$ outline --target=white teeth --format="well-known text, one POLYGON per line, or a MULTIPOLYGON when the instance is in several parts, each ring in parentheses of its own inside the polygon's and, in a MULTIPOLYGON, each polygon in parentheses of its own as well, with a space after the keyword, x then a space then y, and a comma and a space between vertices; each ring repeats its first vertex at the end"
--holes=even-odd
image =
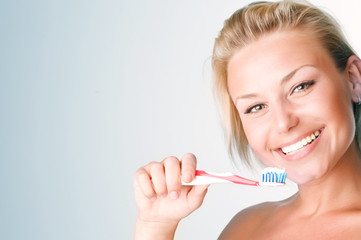
POLYGON ((309 136, 308 136, 305 138, 296 143, 282 148, 282 152, 286 154, 288 154, 292 152, 296 151, 307 145, 317 138, 320 134, 320 132, 321 131, 317 130, 309 136))
POLYGON ((314 134, 312 134, 311 137, 312 141, 313 140, 316 138, 314 134))

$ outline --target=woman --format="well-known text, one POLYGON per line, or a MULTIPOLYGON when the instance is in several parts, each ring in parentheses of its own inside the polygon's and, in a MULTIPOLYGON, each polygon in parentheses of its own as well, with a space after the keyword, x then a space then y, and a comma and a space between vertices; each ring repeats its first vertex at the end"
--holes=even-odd
MULTIPOLYGON (((233 218, 220 235, 219 239, 361 239, 361 166, 359 122, 359 107, 361 96, 361 62, 342 35, 337 25, 331 17, 307 3, 299 4, 292 1, 284 1, 274 3, 262 2, 253 4, 234 13, 227 21, 215 43, 213 55, 213 68, 215 75, 216 90, 221 100, 230 141, 230 150, 249 162, 250 153, 254 152, 263 164, 287 169, 288 178, 298 184, 299 191, 291 197, 279 202, 265 203, 251 207, 240 212, 233 218)), ((187 153, 180 161, 174 157, 170 157, 159 163, 153 162, 139 169, 135 176, 135 197, 139 212, 135 239, 172 239, 179 221, 201 206, 208 186, 180 186, 180 179, 189 183, 194 177, 196 166, 196 157, 187 153)))

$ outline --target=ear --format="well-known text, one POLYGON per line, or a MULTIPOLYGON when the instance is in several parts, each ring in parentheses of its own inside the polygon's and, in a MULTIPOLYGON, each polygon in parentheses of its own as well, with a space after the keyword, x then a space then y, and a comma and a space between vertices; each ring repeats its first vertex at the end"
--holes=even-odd
POLYGON ((346 71, 351 89, 351 94, 353 102, 358 103, 360 102, 361 94, 361 60, 355 55, 353 55, 348 59, 347 64, 346 71))

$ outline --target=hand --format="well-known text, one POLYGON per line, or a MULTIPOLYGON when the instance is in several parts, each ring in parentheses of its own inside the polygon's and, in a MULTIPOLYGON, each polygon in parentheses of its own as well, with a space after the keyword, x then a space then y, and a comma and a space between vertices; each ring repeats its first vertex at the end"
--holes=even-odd
POLYGON ((181 179, 185 182, 190 182, 195 178, 196 164, 196 157, 192 154, 185 154, 180 161, 175 157, 169 157, 161 162, 152 162, 145 166, 138 169, 135 175, 134 183, 135 201, 139 211, 138 222, 172 226, 176 228, 179 221, 201 206, 206 193, 208 186, 185 186, 181 185, 181 179))

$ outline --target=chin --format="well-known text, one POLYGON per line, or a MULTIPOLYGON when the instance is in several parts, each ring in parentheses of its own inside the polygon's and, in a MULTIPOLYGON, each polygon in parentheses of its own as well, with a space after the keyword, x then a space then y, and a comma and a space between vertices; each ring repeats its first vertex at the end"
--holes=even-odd
POLYGON ((319 166, 318 168, 314 167, 310 169, 294 169, 287 171, 287 169, 286 168, 287 176, 291 181, 292 181, 298 185, 302 185, 310 183, 319 179, 326 175, 328 171, 326 167, 319 166))
POLYGON ((308 177, 302 176, 304 177, 298 177, 292 178, 294 177, 289 177, 289 174, 287 174, 287 178, 291 180, 293 182, 300 186, 304 185, 311 182, 317 178, 308 177))

